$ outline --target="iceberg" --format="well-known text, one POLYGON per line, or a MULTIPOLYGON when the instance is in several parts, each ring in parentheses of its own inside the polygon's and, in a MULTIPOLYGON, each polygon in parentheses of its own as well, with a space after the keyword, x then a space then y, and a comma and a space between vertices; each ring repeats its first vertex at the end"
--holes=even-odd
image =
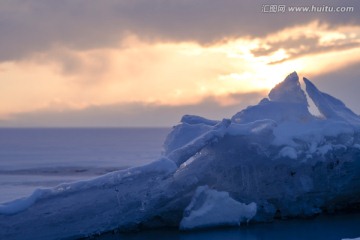
POLYGON ((309 112, 307 96, 301 87, 298 76, 295 71, 270 91, 269 95, 254 106, 250 106, 234 115, 231 119, 210 120, 197 116, 185 115, 165 140, 163 154, 155 161, 147 165, 114 172, 96 178, 46 189, 37 189, 31 196, 0 205, 0 239, 74 239, 111 231, 129 231, 162 227, 177 227, 182 230, 189 230, 197 228, 221 226, 237 226, 245 222, 255 223, 271 221, 275 219, 300 218, 314 216, 323 212, 334 212, 340 210, 356 208, 360 205, 360 117, 354 113, 339 100, 318 90, 310 80, 304 79, 307 93, 323 116, 314 116, 309 112))

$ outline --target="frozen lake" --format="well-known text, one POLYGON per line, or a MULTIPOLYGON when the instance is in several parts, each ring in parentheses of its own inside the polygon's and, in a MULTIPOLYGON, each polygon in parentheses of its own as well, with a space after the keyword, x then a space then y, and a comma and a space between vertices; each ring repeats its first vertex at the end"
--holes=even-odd
POLYGON ((69 182, 94 177, 112 171, 129 167, 142 165, 157 159, 162 151, 162 145, 165 138, 170 129, 164 128, 61 128, 35 129, 0 129, 0 203, 31 194, 36 187, 52 187, 64 182, 69 182))

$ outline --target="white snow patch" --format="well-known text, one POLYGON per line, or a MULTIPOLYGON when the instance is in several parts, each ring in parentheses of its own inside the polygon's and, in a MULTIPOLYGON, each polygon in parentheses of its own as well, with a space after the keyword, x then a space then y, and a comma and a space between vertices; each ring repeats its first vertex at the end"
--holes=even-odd
POLYGON ((197 188, 191 202, 185 210, 183 219, 180 224, 180 229, 185 230, 218 226, 239 226, 241 222, 249 221, 251 219, 255 216, 257 210, 257 206, 255 203, 245 204, 237 201, 230 197, 228 192, 222 192, 211 189, 207 186, 201 186, 197 188))
POLYGON ((227 129, 226 134, 233 136, 244 135, 248 135, 260 133, 266 131, 266 130, 271 131, 277 126, 276 122, 272 120, 266 119, 262 120, 260 120, 249 123, 240 124, 232 122, 228 128, 227 129))
POLYGON ((324 145, 320 147, 319 146, 317 150, 319 154, 323 156, 328 152, 332 150, 333 150, 333 149, 332 145, 328 144, 324 145))
POLYGON ((297 152, 293 147, 287 146, 283 148, 282 148, 279 154, 280 157, 288 157, 292 159, 297 159, 298 155, 297 156, 297 152))

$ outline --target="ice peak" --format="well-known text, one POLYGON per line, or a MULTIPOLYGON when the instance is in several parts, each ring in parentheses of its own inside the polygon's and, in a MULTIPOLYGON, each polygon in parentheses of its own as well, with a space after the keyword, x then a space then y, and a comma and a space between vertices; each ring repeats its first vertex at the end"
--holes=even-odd
POLYGON ((296 72, 293 73, 289 74, 284 81, 276 85, 269 93, 269 99, 266 98, 260 101, 260 103, 254 106, 251 106, 237 113, 232 117, 232 121, 239 123, 247 123, 259 120, 269 119, 279 123, 289 121, 306 121, 313 118, 308 109, 308 104, 306 96, 300 85, 298 76, 296 72))
POLYGON ((335 119, 344 121, 354 125, 360 125, 360 117, 353 112, 348 108, 346 106, 342 101, 326 93, 320 91, 309 79, 303 78, 306 86, 306 90, 309 96, 313 101, 316 106, 323 116, 328 119, 335 119))
POLYGON ((299 77, 295 71, 294 72, 288 75, 283 82, 278 83, 270 92, 268 96, 271 101, 278 102, 302 103, 307 106, 308 105, 305 93, 304 92, 301 88, 299 81, 299 77))

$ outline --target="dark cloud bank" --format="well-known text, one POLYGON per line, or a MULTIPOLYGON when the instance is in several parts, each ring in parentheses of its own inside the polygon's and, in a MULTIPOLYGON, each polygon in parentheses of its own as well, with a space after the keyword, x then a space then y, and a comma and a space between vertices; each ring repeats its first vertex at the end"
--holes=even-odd
POLYGON ((67 0, 1 0, 0 5, 0 60, 12 60, 25 57, 35 52, 43 51, 53 46, 60 45, 78 49, 85 49, 99 47, 110 47, 115 45, 127 34, 132 33, 150 41, 194 41, 206 44, 212 43, 222 39, 243 36, 255 37, 262 36, 287 27, 307 23, 314 20, 318 20, 333 27, 344 24, 360 24, 360 2, 356 0, 343 1, 339 0, 329 1, 322 0, 302 1, 272 1, 271 4, 284 4, 288 6, 326 5, 333 6, 353 6, 355 9, 353 13, 284 13, 269 14, 260 12, 263 4, 270 4, 264 0, 257 1, 249 0, 157 0, 67 0))
MULTIPOLYGON (((34 53, 45 51, 54 46, 63 46, 75 49, 86 49, 116 46, 123 37, 129 34, 134 34, 148 41, 194 41, 204 44, 210 44, 220 40, 242 36, 253 37, 261 37, 287 27, 308 23, 315 20, 328 24, 330 28, 348 24, 360 25, 360 1, 356 0, 343 1, 339 0, 329 1, 272 1, 271 4, 281 4, 297 6, 315 5, 346 6, 354 6, 354 13, 285 13, 271 14, 261 13, 262 4, 269 4, 269 1, 237 0, 131 0, 101 0, 1 0, 0 5, 0 61, 23 59, 34 53)), ((97 126, 101 127, 120 126, 169 126, 177 123, 183 114, 195 114, 216 119, 230 116, 250 104, 255 104, 264 95, 263 93, 232 96, 238 100, 239 104, 222 107, 214 98, 209 98, 198 104, 174 107, 159 105, 147 105, 142 103, 122 104, 107 106, 95 106, 80 110, 58 112, 47 110, 13 115, 12 119, 0 121, 0 127, 62 127, 77 126, 88 127, 97 126)), ((360 86, 360 62, 334 73, 330 71, 314 78, 307 76, 318 84, 319 88, 341 99, 356 112, 360 113, 358 90, 360 86)), ((290 48, 299 43, 295 42, 274 42, 268 52, 259 48, 254 54, 267 55, 283 46, 290 48)), ((309 45, 308 52, 326 51, 318 46, 318 39, 305 38, 300 40, 309 45)), ((345 43, 335 48, 348 48, 352 43, 345 43)), ((290 57, 297 57, 304 53, 293 52, 290 57)), ((289 69, 289 72, 297 69, 289 69)))

